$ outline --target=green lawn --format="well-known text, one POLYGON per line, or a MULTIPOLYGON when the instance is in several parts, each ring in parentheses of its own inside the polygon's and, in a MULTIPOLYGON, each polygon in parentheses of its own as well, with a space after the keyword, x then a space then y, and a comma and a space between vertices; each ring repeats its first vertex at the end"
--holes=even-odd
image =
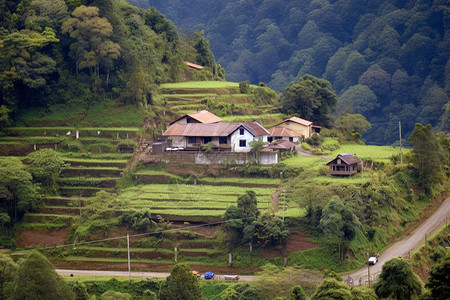
MULTIPOLYGON (((374 161, 389 162, 391 157, 400 153, 400 149, 389 146, 377 146, 369 145, 347 144, 343 144, 340 148, 330 153, 329 156, 334 157, 341 153, 347 153, 356 154, 357 157, 364 160, 366 159, 370 159, 374 161)), ((403 153, 409 152, 411 149, 403 149, 403 153)))

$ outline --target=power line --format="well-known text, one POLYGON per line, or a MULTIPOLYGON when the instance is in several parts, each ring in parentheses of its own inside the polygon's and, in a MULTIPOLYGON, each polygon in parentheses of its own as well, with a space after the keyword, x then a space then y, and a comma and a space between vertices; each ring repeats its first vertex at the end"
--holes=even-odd
MULTIPOLYGON (((149 232, 137 234, 129 235, 129 237, 133 237, 160 234, 166 232, 171 232, 175 231, 191 229, 196 228, 207 226, 213 226, 235 221, 247 219, 248 218, 241 218, 237 219, 233 219, 219 222, 204 224, 190 226, 186 227, 169 229, 158 231, 149 232)), ((124 236, 116 237, 103 239, 76 243, 60 245, 49 247, 37 247, 30 249, 26 249, 22 251, 30 251, 38 249, 43 250, 47 250, 68 247, 75 247, 79 245, 84 245, 97 243, 107 241, 122 239, 126 239, 127 237, 126 235, 124 236)))

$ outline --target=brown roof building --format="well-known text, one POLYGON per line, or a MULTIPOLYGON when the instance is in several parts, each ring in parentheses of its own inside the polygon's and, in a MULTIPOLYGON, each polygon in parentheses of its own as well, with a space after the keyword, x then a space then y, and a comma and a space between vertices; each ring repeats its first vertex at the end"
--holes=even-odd
POLYGON ((207 124, 201 123, 184 123, 186 124, 176 123, 172 124, 163 134, 164 137, 167 137, 171 144, 171 147, 181 148, 184 150, 194 150, 199 149, 203 145, 211 142, 215 143, 218 149, 227 149, 234 152, 247 152, 251 150, 250 142, 262 139, 263 142, 267 142, 268 131, 257 122, 254 121, 249 123, 211 123, 207 124))
POLYGON ((336 175, 349 176, 354 174, 357 173, 357 167, 359 162, 360 164, 360 159, 353 155, 348 153, 342 153, 344 154, 340 154, 335 158, 331 161, 325 164, 329 166, 330 174, 332 175, 336 175))
POLYGON ((205 110, 201 110, 203 111, 199 111, 192 113, 186 114, 179 118, 171 122, 170 125, 174 124, 175 123, 181 124, 196 123, 201 123, 205 124, 216 123, 220 122, 223 120, 221 118, 210 112, 205 110))
POLYGON ((296 117, 292 117, 288 119, 286 119, 278 124, 275 125, 275 127, 283 127, 288 129, 297 133, 305 138, 311 137, 312 133, 312 122, 296 117))
POLYGON ((299 133, 284 127, 273 127, 267 131, 269 131, 269 136, 268 141, 271 142, 275 140, 286 140, 292 142, 298 142, 301 135, 299 133))

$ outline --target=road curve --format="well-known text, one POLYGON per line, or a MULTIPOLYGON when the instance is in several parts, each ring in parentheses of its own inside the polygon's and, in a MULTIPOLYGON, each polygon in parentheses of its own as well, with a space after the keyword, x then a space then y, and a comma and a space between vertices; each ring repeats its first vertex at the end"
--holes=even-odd
MULTIPOLYGON (((376 265, 370 266, 369 271, 372 279, 375 279, 380 272, 384 263, 389 260, 396 257, 408 257, 411 250, 414 250, 417 246, 422 244, 425 242, 425 238, 430 236, 440 228, 440 224, 444 224, 446 220, 450 217, 450 196, 441 205, 437 210, 407 237, 402 240, 395 243, 385 250, 379 257, 378 263, 376 265)), ((346 282, 350 279, 353 279, 353 284, 359 284, 359 279, 362 278, 361 283, 366 285, 368 276, 368 267, 366 266, 357 271, 341 276, 346 282)))
MULTIPOLYGON (((73 275, 75 277, 82 275, 84 276, 103 277, 128 277, 129 273, 126 271, 108 271, 86 270, 75 270, 59 269, 54 270, 60 275, 69 276, 73 275)), ((168 277, 171 273, 159 272, 131 272, 130 274, 132 278, 139 278, 143 279, 148 278, 164 278, 168 277)), ((255 280, 258 276, 243 276, 239 275, 239 281, 250 281, 255 280)), ((220 275, 216 274, 214 278, 220 280, 224 278, 224 275, 220 275)))

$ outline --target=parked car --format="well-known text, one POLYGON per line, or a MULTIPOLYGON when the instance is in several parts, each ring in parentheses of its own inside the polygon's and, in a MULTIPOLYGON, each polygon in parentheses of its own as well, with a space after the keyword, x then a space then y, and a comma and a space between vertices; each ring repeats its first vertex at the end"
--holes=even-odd
POLYGON ((192 271, 192 272, 199 280, 201 277, 201 273, 200 273, 196 271, 192 271))
POLYGON ((237 281, 241 278, 237 275, 224 275, 224 280, 229 281, 237 281))
POLYGON ((375 256, 373 256, 369 258, 368 261, 369 265, 374 265, 378 262, 378 258, 375 256))
POLYGON ((215 274, 212 272, 206 272, 204 275, 204 279, 208 280, 210 279, 214 279, 215 274))

